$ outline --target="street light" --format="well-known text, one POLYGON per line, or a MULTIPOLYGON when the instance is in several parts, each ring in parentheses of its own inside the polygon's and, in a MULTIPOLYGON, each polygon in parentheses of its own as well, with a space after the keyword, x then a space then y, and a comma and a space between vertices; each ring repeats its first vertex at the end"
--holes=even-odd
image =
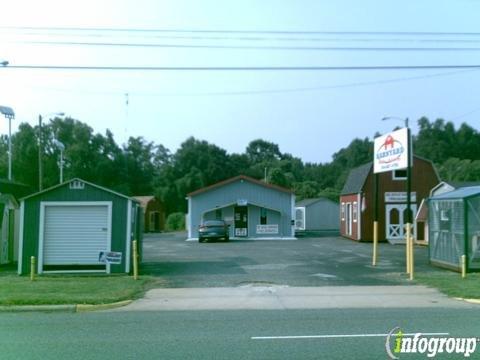
POLYGON ((0 106, 0 113, 4 115, 9 121, 9 128, 8 149, 8 180, 11 181, 12 179, 12 159, 11 128, 11 120, 15 118, 14 110, 9 107, 4 106, 0 106))
POLYGON ((399 117, 393 116, 386 116, 388 117, 384 117, 380 120, 384 121, 389 120, 396 120, 403 121, 405 125, 406 128, 409 128, 409 119, 407 118, 404 119, 399 117))
MULTIPOLYGON (((38 147, 39 179, 39 191, 42 191, 43 187, 43 167, 42 156, 43 152, 42 147, 42 116, 40 113, 39 118, 39 126, 38 143, 38 147)), ((62 112, 52 112, 54 113, 50 113, 43 115, 46 116, 62 116, 66 115, 62 112)))
POLYGON ((54 139, 53 142, 55 146, 59 148, 60 152, 60 160, 59 164, 60 172, 60 184, 63 183, 63 168, 64 160, 63 153, 64 155, 65 146, 63 143, 56 139, 54 139))
POLYGON ((406 230, 407 234, 406 238, 407 258, 407 272, 410 276, 410 280, 413 280, 413 240, 411 236, 412 217, 411 210, 411 178, 412 156, 413 158, 411 143, 411 132, 409 126, 409 119, 407 118, 404 119, 399 117, 393 116, 383 117, 381 121, 390 120, 397 120, 404 121, 405 127, 407 130, 407 147, 408 151, 407 164, 407 217, 406 230))

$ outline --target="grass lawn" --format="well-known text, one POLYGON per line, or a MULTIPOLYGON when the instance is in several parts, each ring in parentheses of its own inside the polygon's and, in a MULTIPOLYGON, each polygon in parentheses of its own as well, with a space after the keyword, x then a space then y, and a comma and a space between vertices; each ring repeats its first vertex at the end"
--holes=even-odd
POLYGON ((18 276, 13 269, 0 269, 0 305, 48 305, 71 304, 101 304, 139 298, 152 286, 159 281, 151 277, 141 276, 136 282, 131 276, 117 275, 90 274, 86 275, 75 274, 69 275, 45 275, 39 276, 32 282, 28 276, 18 276))
POLYGON ((468 273, 466 278, 462 279, 460 274, 456 272, 445 270, 446 271, 424 272, 419 272, 415 274, 415 279, 416 283, 436 288, 440 291, 452 297, 456 297, 476 299, 480 299, 480 273, 468 273))

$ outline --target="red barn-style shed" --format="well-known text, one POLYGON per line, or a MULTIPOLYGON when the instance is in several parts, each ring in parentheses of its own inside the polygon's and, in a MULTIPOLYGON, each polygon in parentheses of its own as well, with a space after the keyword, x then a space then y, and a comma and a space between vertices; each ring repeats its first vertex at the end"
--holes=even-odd
POLYGON ((153 196, 133 196, 139 202, 144 214, 144 232, 160 232, 165 230, 165 208, 162 202, 152 195, 153 196))
MULTIPOLYGON (((359 241, 373 241, 374 193, 374 182, 373 163, 371 162, 351 170, 340 196, 340 232, 342 236, 359 241)), ((379 240, 395 243, 405 241, 405 226, 407 215, 406 170, 396 170, 391 172, 380 173, 378 177, 378 204, 379 240)), ((414 219, 418 208, 423 199, 427 198, 431 189, 439 183, 440 180, 432 161, 414 155, 412 171, 412 192, 411 201, 412 219, 414 219)), ((423 227, 417 227, 414 223, 414 236, 423 238, 423 227)))

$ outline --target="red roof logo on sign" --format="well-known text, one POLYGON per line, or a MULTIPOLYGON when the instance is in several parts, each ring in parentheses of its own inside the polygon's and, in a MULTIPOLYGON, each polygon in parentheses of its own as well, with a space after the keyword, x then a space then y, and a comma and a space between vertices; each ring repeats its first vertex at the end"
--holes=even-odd
POLYGON ((376 156, 380 164, 388 164, 399 160, 405 149, 400 141, 396 140, 390 135, 386 137, 385 141, 382 146, 378 150, 376 156))

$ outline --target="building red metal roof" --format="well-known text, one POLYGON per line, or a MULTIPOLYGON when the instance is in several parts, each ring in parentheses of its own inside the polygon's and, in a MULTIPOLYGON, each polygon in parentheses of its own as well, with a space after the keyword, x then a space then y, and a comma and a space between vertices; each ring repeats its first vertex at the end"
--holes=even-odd
POLYGON ((289 193, 293 193, 292 189, 285 188, 277 185, 271 184, 266 183, 248 176, 242 175, 237 176, 203 188, 196 190, 186 195, 190 197, 197 195, 214 189, 234 182, 240 180, 244 180, 261 186, 279 191, 289 193))

